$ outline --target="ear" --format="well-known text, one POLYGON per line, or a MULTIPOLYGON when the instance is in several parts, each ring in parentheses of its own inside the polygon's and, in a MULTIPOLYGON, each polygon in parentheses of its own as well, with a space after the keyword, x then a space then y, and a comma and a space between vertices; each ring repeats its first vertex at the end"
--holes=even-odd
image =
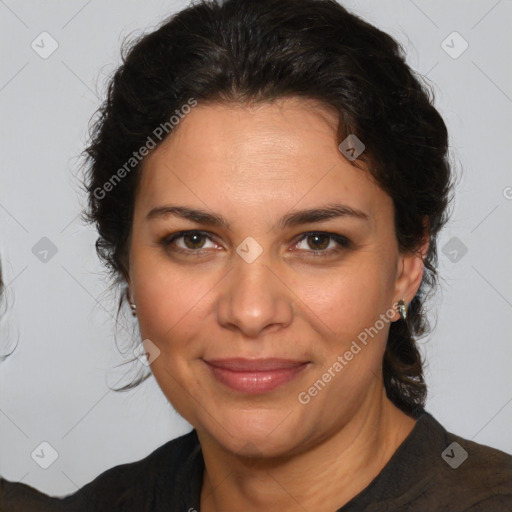
MULTIPOLYGON (((429 240, 428 217, 424 218, 424 234, 421 245, 415 252, 409 252, 401 254, 398 261, 397 278, 395 284, 394 304, 402 298, 408 306, 416 294, 421 284, 424 273, 424 260, 429 248, 429 240)), ((400 319, 398 311, 393 321, 400 319)))

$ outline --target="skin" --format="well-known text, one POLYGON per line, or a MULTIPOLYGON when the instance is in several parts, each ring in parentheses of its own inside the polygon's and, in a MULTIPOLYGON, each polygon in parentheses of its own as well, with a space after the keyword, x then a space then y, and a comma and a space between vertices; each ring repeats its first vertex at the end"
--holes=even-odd
MULTIPOLYGON (((331 110, 311 100, 288 98, 255 106, 232 104, 198 104, 180 123, 168 139, 145 159, 136 199, 129 249, 129 288, 135 302, 142 339, 149 339, 160 352, 150 367, 158 383, 170 403, 198 432, 206 466, 201 497, 201 511, 335 511, 366 487, 381 470, 416 423, 387 400, 381 376, 381 364, 390 325, 390 320, 307 405, 299 402, 298 395, 311 387, 350 347, 359 334, 372 325, 402 297, 409 304, 420 286, 427 241, 419 254, 400 254, 392 221, 394 209, 391 198, 373 182, 368 171, 355 168, 339 151, 336 142, 336 116, 331 110), (203 359, 235 357, 255 358, 278 357, 309 362, 308 367, 293 380, 271 392, 253 395, 232 391, 214 378, 203 359), (366 212, 368 221, 346 216, 280 229, 278 219, 296 210, 324 207, 332 203, 341 203, 366 212), (152 209, 170 204, 198 208, 225 217, 230 229, 195 222, 175 215, 146 218, 152 209), (250 264, 235 251, 246 237, 254 238, 263 252, 250 264), (165 247, 160 240, 184 230, 203 230, 212 238, 183 236, 165 247), (327 236, 318 240, 303 235, 310 231, 343 235, 352 242, 345 248, 327 236)), ((400 320, 396 310, 391 321, 400 320)))

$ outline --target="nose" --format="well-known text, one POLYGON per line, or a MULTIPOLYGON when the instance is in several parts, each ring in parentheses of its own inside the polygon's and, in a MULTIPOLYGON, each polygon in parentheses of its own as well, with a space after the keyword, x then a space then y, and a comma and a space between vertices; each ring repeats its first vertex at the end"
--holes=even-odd
POLYGON ((219 324, 225 328, 240 331, 245 337, 256 338, 265 332, 285 327, 291 324, 293 316, 293 293, 287 286, 285 277, 280 275, 276 267, 272 268, 268 260, 262 255, 254 262, 248 263, 238 256, 235 260, 233 269, 224 279, 217 306, 217 316, 219 324))

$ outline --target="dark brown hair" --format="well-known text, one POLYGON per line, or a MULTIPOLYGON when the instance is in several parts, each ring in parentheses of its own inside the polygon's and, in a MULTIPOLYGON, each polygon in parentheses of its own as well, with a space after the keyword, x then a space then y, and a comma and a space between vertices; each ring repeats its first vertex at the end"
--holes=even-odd
MULTIPOLYGON (((383 363, 383 379, 388 397, 399 409, 413 415, 425 405, 426 392, 421 355, 414 340, 430 331, 423 304, 437 284, 437 234, 449 218, 447 210, 452 188, 446 125, 433 104, 434 98, 430 85, 406 65, 404 50, 392 37, 354 15, 333 0, 228 0, 223 3, 203 0, 170 17, 156 30, 123 47, 123 62, 110 80, 107 96, 92 127, 90 144, 87 148, 86 186, 89 200, 85 218, 96 225, 99 235, 96 245, 99 256, 107 265, 116 284, 123 284, 128 273, 127 259, 136 190, 141 169, 138 164, 113 183, 113 177, 148 140, 172 115, 193 98, 198 102, 268 102, 285 97, 300 97, 318 100, 339 113, 338 144, 353 133, 367 146, 360 158, 380 187, 393 199, 395 210, 395 228, 400 250, 417 252, 425 234, 431 243, 424 260, 425 273, 419 290, 409 306, 407 321, 392 322, 383 363)), ((150 372, 122 390, 135 386, 150 376, 150 372)))

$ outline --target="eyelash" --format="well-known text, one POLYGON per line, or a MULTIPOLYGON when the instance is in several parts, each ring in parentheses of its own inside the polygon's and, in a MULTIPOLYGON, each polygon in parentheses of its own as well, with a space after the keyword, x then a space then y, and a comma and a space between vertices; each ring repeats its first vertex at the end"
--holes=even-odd
MULTIPOLYGON (((352 247, 350 240, 343 236, 334 233, 319 231, 311 231, 302 234, 298 241, 293 245, 297 245, 305 239, 313 235, 318 235, 325 236, 334 241, 338 244, 338 247, 328 250, 316 250, 304 251, 315 257, 325 257, 330 256, 341 251, 352 247)), ((213 242, 212 238, 207 232, 196 230, 190 230, 186 231, 181 231, 171 235, 168 235, 161 239, 160 243, 165 249, 169 249, 170 245, 176 240, 190 234, 199 234, 204 236, 209 240, 213 242)), ((206 252, 210 252, 207 250, 174 248, 173 251, 185 254, 194 254, 194 256, 200 256, 206 252)))

